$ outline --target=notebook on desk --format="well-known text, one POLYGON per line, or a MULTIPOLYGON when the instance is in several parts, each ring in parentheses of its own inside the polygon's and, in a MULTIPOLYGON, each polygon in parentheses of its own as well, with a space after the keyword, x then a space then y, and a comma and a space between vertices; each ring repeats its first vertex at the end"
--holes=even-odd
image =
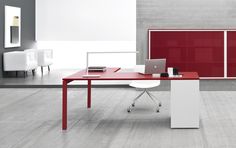
POLYGON ((104 66, 89 66, 88 69, 89 72, 102 72, 106 71, 106 67, 104 66))

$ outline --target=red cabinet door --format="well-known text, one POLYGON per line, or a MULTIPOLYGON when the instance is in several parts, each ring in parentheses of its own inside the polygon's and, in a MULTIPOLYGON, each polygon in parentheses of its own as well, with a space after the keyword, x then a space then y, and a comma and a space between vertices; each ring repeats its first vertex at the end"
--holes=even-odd
POLYGON ((188 31, 187 34, 187 63, 186 68, 187 66, 188 71, 197 71, 200 76, 203 77, 223 77, 224 75, 224 32, 222 31, 188 31))
POLYGON ((236 77, 236 31, 228 31, 227 34, 227 76, 230 77, 236 77))
POLYGON ((179 69, 179 71, 190 71, 188 72, 194 71, 198 72, 200 77, 224 77, 224 31, 197 31, 150 31, 150 58, 154 59, 155 58, 167 58, 167 67, 175 67, 179 69))
POLYGON ((166 58, 167 61, 166 66, 169 67, 175 67, 179 69, 181 70, 179 71, 187 71, 186 66, 187 53, 186 36, 186 32, 174 31, 152 31, 150 35, 150 57, 151 59, 162 58, 166 58))

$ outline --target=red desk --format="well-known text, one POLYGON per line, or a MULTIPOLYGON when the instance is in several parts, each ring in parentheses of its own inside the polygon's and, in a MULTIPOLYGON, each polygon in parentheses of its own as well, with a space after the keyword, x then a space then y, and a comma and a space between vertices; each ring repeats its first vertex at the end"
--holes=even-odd
MULTIPOLYGON (((65 130, 67 129, 67 84, 73 81, 75 81, 84 80, 88 82, 87 85, 87 108, 91 108, 91 81, 94 80, 173 80, 171 81, 180 80, 185 80, 192 81, 190 80, 196 81, 198 82, 199 78, 198 74, 195 72, 185 72, 179 73, 183 75, 182 77, 171 77, 173 78, 167 77, 166 78, 160 77, 154 77, 151 75, 144 75, 134 72, 116 72, 120 70, 120 68, 106 68, 108 69, 104 72, 92 72, 89 74, 99 74, 100 76, 101 77, 91 78, 85 78, 82 76, 86 74, 86 71, 84 70, 78 72, 74 74, 67 77, 63 78, 63 85, 62 105, 62 129, 65 130)), ((197 87, 199 88, 199 84, 197 83, 198 85, 197 87)), ((174 94, 172 95, 176 96, 178 95, 174 94)), ((176 114, 176 112, 173 113, 176 114)), ((176 99, 171 99, 174 100, 176 99)))

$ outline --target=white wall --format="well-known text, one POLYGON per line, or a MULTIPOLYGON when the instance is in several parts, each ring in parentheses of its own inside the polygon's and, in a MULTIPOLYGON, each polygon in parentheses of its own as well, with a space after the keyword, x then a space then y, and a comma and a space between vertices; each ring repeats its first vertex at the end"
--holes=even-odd
POLYGON ((36 0, 37 24, 37 40, 42 41, 135 41, 136 33, 136 0, 36 0))
MULTIPOLYGON (((53 53, 54 60, 54 64, 52 65, 54 69, 78 69, 85 68, 86 66, 86 52, 89 51, 136 51, 135 47, 137 43, 130 41, 38 41, 38 48, 49 48, 54 49, 54 55, 53 53)), ((136 63, 136 54, 134 53, 122 54, 124 53, 121 53, 117 54, 98 54, 89 56, 89 65, 92 66, 103 66, 112 67, 112 66, 116 67, 129 68, 133 67, 136 63)))
MULTIPOLYGON (((84 68, 86 64, 86 51, 136 51, 136 0, 70 0, 36 0, 36 32, 37 48, 52 48, 54 51, 54 61, 53 68, 60 69, 69 69, 84 68)), ((94 55, 89 60, 90 65, 118 66, 127 67, 132 67, 136 62, 136 54, 109 54, 107 55, 94 55)))

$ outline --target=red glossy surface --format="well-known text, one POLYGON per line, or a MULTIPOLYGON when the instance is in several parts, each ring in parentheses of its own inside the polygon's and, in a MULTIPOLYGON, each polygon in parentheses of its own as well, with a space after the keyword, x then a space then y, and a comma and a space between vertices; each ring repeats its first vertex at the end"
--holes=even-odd
POLYGON ((228 45, 227 52, 227 73, 228 77, 236 77, 236 31, 228 31, 227 34, 227 47, 228 45))
POLYGON ((224 31, 150 31, 150 52, 151 58, 167 58, 167 67, 177 67, 181 71, 197 71, 200 77, 224 77, 224 31))
POLYGON ((105 72, 97 72, 95 73, 101 75, 100 77, 92 78, 83 78, 83 76, 86 72, 83 70, 76 73, 68 77, 62 79, 65 80, 102 80, 196 80, 200 78, 196 72, 179 72, 184 76, 176 78, 166 77, 168 78, 160 77, 154 77, 151 75, 146 75, 140 74, 136 72, 117 72, 117 69, 119 68, 107 68, 107 71, 105 72))
POLYGON ((64 81, 63 79, 63 84, 62 91, 63 95, 62 96, 62 129, 65 130, 67 129, 67 81, 64 81))
MULTIPOLYGON (((84 78, 83 75, 87 75, 87 71, 86 73, 86 70, 83 70, 79 71, 67 77, 64 77, 63 80, 71 81, 76 80, 89 80, 100 79, 100 77, 98 77, 92 78, 94 77, 88 78, 84 78)), ((109 75, 116 72, 120 70, 120 68, 107 68, 105 72, 89 72, 88 74, 93 75, 100 75, 102 76, 109 75)))
POLYGON ((88 85, 87 89, 88 89, 87 94, 88 98, 87 96, 87 108, 91 108, 91 80, 88 80, 88 85))
POLYGON ((160 58, 166 58, 167 60, 167 67, 177 67, 182 71, 186 71, 187 50, 186 37, 186 32, 174 31, 164 31, 158 32, 160 31, 153 31, 155 32, 151 32, 150 37, 151 44, 150 45, 150 57, 151 59, 160 58))

